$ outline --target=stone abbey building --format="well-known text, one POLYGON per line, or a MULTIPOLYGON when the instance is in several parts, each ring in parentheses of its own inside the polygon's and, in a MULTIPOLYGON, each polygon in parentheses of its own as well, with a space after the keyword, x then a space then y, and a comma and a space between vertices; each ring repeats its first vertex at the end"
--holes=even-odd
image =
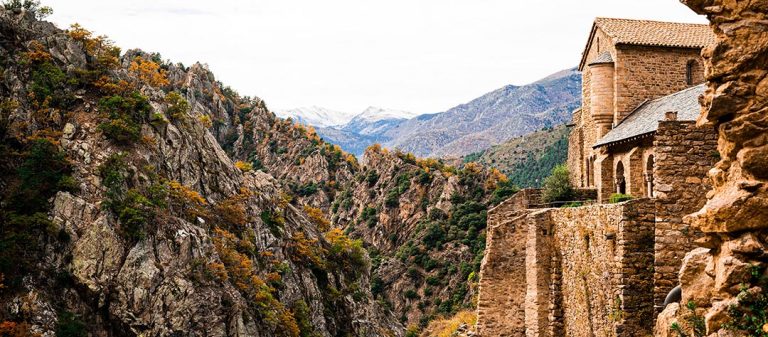
POLYGON ((579 67, 583 74, 582 107, 574 112, 569 139, 568 162, 572 183, 579 188, 580 199, 596 201, 574 208, 541 208, 540 190, 524 190, 489 211, 486 250, 479 281, 477 333, 482 336, 651 336, 655 317, 663 308, 664 297, 678 284, 677 273, 696 236, 683 221, 683 216, 699 209, 704 204, 709 185, 705 175, 717 160, 717 135, 712 127, 697 127, 695 120, 700 113, 699 96, 705 91, 702 49, 716 42, 711 29, 705 25, 636 20, 597 18, 592 26, 579 67), (615 204, 607 203, 613 193, 630 194, 634 200, 615 204))
POLYGON ((569 147, 568 165, 575 185, 585 188, 596 188, 600 201, 605 201, 615 192, 639 197, 653 197, 653 169, 656 158, 654 154, 654 140, 660 121, 694 121, 701 111, 697 100, 704 90, 704 72, 700 49, 714 43, 714 35, 707 25, 599 18, 594 21, 579 67, 583 78, 582 107, 574 112, 569 147))

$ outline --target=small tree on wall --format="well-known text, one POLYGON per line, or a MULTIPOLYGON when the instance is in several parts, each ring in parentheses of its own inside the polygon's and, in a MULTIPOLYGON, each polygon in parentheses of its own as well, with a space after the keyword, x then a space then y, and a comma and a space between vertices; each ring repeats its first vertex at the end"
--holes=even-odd
POLYGON ((552 171, 551 175, 544 180, 543 193, 543 201, 547 203, 567 201, 573 200, 575 195, 574 189, 570 181, 568 168, 562 164, 555 167, 552 171))

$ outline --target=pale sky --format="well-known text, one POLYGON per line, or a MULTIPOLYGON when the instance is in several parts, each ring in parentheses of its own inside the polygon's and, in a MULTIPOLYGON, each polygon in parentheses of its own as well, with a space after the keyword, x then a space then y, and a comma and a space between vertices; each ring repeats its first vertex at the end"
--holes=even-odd
POLYGON ((706 23, 706 19, 697 15, 676 0, 384 0, 223 0, 211 1, 189 0, 42 0, 55 9, 49 20, 64 28, 75 22, 99 34, 107 35, 125 50, 135 48, 161 53, 163 58, 189 65, 197 61, 207 63, 218 79, 243 94, 264 98, 272 110, 315 105, 342 111, 361 111, 370 105, 422 113, 440 112, 508 84, 526 84, 563 69, 577 65, 595 16, 706 23))

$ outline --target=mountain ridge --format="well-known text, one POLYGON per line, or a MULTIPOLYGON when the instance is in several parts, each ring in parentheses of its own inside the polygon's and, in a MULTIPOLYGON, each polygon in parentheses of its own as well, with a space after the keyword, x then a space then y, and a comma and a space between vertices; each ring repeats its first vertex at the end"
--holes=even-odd
POLYGON ((421 114, 416 114, 405 120, 402 114, 374 120, 356 117, 343 125, 330 126, 316 125, 319 136, 360 157, 366 147, 375 143, 380 143, 386 147, 398 149, 423 157, 455 158, 481 151, 515 137, 523 135, 543 128, 565 124, 570 118, 570 113, 580 105, 581 93, 581 75, 574 67, 556 72, 527 85, 507 85, 487 93, 466 103, 458 105, 444 112, 421 114))

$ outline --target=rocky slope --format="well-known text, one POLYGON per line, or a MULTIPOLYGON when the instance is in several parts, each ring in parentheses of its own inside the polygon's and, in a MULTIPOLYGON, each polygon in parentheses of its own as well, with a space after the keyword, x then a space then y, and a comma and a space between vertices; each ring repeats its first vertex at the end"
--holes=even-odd
POLYGON ((371 147, 362 163, 336 146, 324 142, 312 129, 276 117, 259 98, 244 97, 221 84, 205 66, 173 64, 156 55, 134 50, 122 53, 107 40, 76 26, 64 32, 24 11, 0 11, 0 68, 3 74, 0 89, 0 156, 9 159, 0 162, 1 285, 0 329, 28 330, 48 336, 63 330, 100 335, 329 336, 403 336, 405 324, 424 326, 433 318, 473 306, 473 285, 484 242, 486 207, 513 191, 498 171, 486 171, 472 164, 459 171, 434 160, 420 160, 410 154, 371 147))
MULTIPOLYGON (((35 18, 32 11, 0 9, 0 139, 1 232, 0 271, 2 277, 0 318, 2 333, 84 336, 86 332, 96 335, 326 336, 398 336, 404 328, 376 305, 369 290, 369 261, 360 245, 290 202, 286 186, 268 174, 253 170, 245 163, 233 163, 229 155, 250 146, 259 150, 275 148, 282 139, 299 138, 311 143, 305 132, 276 118, 258 98, 241 97, 216 81, 210 72, 198 64, 189 67, 160 61, 159 56, 131 50, 123 55, 105 39, 75 26, 66 32, 35 18)), ((308 155, 306 160, 339 170, 316 170, 316 179, 343 176, 345 171, 337 167, 357 165, 354 161, 327 162, 325 154, 308 155)), ((296 168, 267 154, 257 159, 277 170, 281 167, 296 168)), ((326 204, 328 196, 316 196, 312 202, 326 204)), ((314 140, 321 147, 335 153, 333 147, 314 140)))
POLYGON ((765 291, 768 285, 768 181, 768 146, 765 139, 768 134, 767 108, 768 68, 765 61, 768 57, 768 31, 765 19, 768 8, 765 1, 743 2, 712 0, 686 0, 682 1, 696 12, 707 15, 717 36, 717 44, 703 51, 706 63, 708 87, 702 99, 703 113, 699 123, 708 123, 717 128, 719 136, 718 149, 722 158, 709 173, 715 188, 707 195, 708 201, 704 208, 687 219, 695 229, 702 231, 706 235, 696 243, 701 247, 686 254, 679 277, 682 288, 682 301, 668 306, 657 319, 655 336, 765 336, 768 331, 768 296, 765 291))

